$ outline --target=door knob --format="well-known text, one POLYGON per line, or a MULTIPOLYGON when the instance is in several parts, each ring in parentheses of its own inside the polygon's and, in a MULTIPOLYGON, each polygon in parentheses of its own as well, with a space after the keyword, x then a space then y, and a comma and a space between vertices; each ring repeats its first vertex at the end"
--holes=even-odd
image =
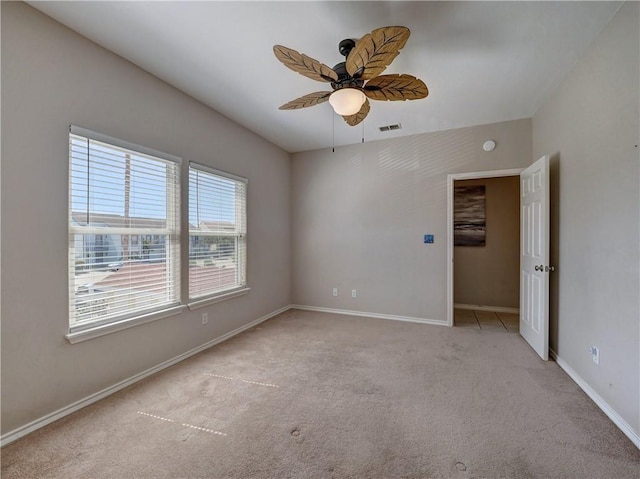
POLYGON ((555 271, 555 267, 553 266, 547 266, 545 270, 548 272, 553 272, 555 271))
POLYGON ((534 271, 542 271, 540 272, 544 271, 544 269, 543 265, 535 265, 534 269, 536 270, 534 271))

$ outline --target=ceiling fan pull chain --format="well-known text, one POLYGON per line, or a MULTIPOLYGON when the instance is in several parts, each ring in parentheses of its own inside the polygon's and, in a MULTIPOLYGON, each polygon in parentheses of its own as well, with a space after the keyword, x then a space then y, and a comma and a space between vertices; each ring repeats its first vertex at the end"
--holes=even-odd
POLYGON ((335 152, 335 116, 332 110, 331 114, 332 118, 332 152, 336 153, 335 152))

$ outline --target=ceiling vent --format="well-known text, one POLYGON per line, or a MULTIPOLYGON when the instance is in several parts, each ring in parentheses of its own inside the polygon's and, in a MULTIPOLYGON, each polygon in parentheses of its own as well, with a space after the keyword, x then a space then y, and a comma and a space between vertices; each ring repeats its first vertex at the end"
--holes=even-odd
POLYGON ((402 128, 402 126, 399 122, 398 124, 395 124, 383 126, 379 127, 379 130, 382 132, 398 130, 402 128))

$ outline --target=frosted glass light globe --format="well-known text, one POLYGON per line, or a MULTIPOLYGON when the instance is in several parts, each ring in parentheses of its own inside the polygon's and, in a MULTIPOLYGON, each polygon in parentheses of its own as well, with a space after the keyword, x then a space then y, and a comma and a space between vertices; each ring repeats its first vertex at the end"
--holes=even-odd
POLYGON ((366 99, 364 93, 359 89, 347 87, 334 91, 329 98, 329 102, 337 114, 344 116, 349 116, 358 113, 366 99))

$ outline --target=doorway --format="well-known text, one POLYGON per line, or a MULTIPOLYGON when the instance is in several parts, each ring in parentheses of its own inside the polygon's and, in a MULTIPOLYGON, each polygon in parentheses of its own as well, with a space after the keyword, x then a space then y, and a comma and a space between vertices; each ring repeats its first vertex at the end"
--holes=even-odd
POLYGON ((469 326, 477 325, 478 329, 499 329, 511 332, 517 332, 517 313, 519 309, 520 277, 519 232, 520 211, 519 204, 519 175, 522 169, 502 170, 454 174, 448 175, 448 300, 447 321, 449 326, 453 326, 455 314, 469 326), (486 217, 484 246, 454 246, 454 191, 459 186, 475 189, 480 185, 485 195, 486 217), (502 215, 516 216, 508 219, 501 220, 502 215), (510 250, 509 257, 503 255, 503 250, 510 250), (509 200, 510 205, 500 204, 509 200), (516 207, 513 211, 514 202, 516 207))

